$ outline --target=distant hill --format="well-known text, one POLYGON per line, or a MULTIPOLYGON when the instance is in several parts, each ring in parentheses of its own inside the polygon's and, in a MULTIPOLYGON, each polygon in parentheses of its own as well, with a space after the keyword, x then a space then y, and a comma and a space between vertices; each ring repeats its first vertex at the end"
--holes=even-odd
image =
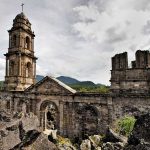
POLYGON ((38 82, 44 78, 44 76, 40 75, 36 75, 36 81, 38 82))
MULTIPOLYGON (((109 87, 101 84, 100 83, 96 84, 91 81, 80 81, 74 78, 69 77, 65 76, 59 76, 61 77, 57 77, 57 79, 66 84, 72 88, 80 92, 93 92, 108 93, 109 91, 109 87)), ((36 80, 37 82, 43 79, 45 77, 41 75, 37 75, 36 78, 36 80)), ((5 81, 0 81, 0 90, 1 90, 3 86, 3 82, 5 81)))
MULTIPOLYGON (((65 76, 59 76, 61 77, 57 77, 57 79, 71 87, 76 90, 82 92, 93 92, 108 93, 109 91, 109 87, 106 86, 99 83, 97 84, 93 83, 95 82, 89 81, 80 81, 74 78, 69 77, 65 76)), ((39 81, 44 78, 44 76, 38 75, 36 77, 37 81, 39 81)))
POLYGON ((89 92, 104 93, 108 93, 109 91, 109 87, 106 86, 99 83, 97 84, 93 83, 95 82, 89 81, 80 81, 76 79, 69 77, 63 76, 59 76, 61 77, 56 78, 66 84, 72 88, 80 92, 89 92))
MULTIPOLYGON (((56 78, 58 79, 58 80, 68 85, 72 85, 77 84, 75 85, 89 86, 99 86, 103 84, 96 84, 91 81, 80 81, 74 78, 65 76, 60 76, 56 78)), ((43 79, 45 77, 41 75, 37 75, 36 78, 37 81, 39 81, 43 79)))
POLYGON ((101 86, 103 85, 99 83, 97 84, 93 83, 95 82, 89 81, 80 81, 74 78, 69 77, 65 76, 59 76, 61 77, 57 77, 57 79, 64 83, 68 85, 74 85, 87 86, 91 86, 96 87, 94 86, 98 87, 96 86, 101 86))
POLYGON ((81 82, 76 79, 70 77, 64 76, 60 76, 58 77, 57 78, 57 79, 66 84, 76 84, 81 82))

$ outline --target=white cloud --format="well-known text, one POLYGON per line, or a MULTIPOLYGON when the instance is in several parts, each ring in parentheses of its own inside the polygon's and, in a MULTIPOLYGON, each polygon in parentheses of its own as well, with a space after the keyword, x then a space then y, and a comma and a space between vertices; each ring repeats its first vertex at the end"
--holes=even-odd
POLYGON ((18 0, 14 1, 10 0, 0 0, 1 4, 0 7, 0 33, 1 37, 0 46, 1 51, 0 60, 4 61, 0 67, 0 72, 2 77, 5 71, 4 68, 5 66, 3 53, 6 53, 8 45, 8 35, 7 30, 11 28, 13 19, 20 11, 20 3, 25 2, 25 13, 31 22, 32 24, 32 28, 35 32, 36 35, 35 40, 35 51, 38 58, 37 65, 37 73, 39 74, 59 76, 60 75, 65 75, 77 78, 80 80, 91 80, 96 82, 109 84, 111 64, 111 57, 116 53, 127 51, 130 53, 129 58, 134 60, 133 56, 136 49, 147 49, 150 47, 149 26, 149 22, 150 18, 149 13, 150 4, 149 0, 128 0, 124 1, 116 0, 59 0, 52 1, 48 0, 21 0, 23 1, 18 0))

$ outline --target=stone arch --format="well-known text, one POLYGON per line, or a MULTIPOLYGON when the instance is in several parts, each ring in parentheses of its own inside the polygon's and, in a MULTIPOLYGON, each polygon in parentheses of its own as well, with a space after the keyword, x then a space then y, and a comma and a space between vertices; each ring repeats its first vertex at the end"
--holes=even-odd
POLYGON ((25 48, 30 49, 30 38, 27 36, 25 40, 25 48))
POLYGON ((29 61, 26 65, 26 77, 32 77, 32 72, 33 74, 32 69, 32 65, 29 61))
POLYGON ((91 105, 85 105, 83 106, 78 108, 77 112, 78 116, 79 129, 78 129, 79 131, 79 135, 80 133, 79 137, 84 138, 86 138, 86 136, 91 135, 98 134, 99 132, 99 119, 100 115, 98 109, 95 107, 91 105))
POLYGON ((54 102, 47 100, 43 102, 42 103, 40 107, 40 127, 41 125, 43 132, 46 129, 53 129, 51 130, 58 129, 59 131, 59 113, 58 108, 54 102))

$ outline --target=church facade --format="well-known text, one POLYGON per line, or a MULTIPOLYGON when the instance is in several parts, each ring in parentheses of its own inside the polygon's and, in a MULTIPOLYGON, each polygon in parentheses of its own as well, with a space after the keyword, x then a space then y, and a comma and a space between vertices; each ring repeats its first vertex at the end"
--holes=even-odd
POLYGON ((13 21, 13 25, 9 33, 9 46, 8 51, 5 55, 6 59, 6 71, 4 84, 4 88, 0 93, 0 103, 1 109, 5 109, 9 112, 16 112, 33 113, 38 117, 39 123, 39 130, 44 131, 47 129, 57 129, 59 134, 71 138, 79 137, 81 138, 87 135, 97 134, 105 132, 107 126, 111 126, 116 119, 126 115, 136 115, 143 112, 150 111, 150 53, 147 51, 136 51, 136 60, 132 62, 132 68, 128 68, 128 62, 127 53, 118 54, 112 57, 111 84, 111 92, 107 94, 93 93, 84 93, 78 92, 53 77, 47 77, 36 83, 35 79, 36 75, 36 61, 37 59, 34 55, 34 41, 35 35, 31 28, 31 24, 23 12, 16 16, 16 17, 13 21))

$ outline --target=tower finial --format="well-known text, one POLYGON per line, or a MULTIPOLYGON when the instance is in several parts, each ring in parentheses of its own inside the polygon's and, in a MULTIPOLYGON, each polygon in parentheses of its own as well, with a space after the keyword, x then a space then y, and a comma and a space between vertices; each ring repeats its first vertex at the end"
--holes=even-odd
POLYGON ((22 12, 23 12, 23 8, 24 4, 23 3, 21 4, 22 8, 22 12))

